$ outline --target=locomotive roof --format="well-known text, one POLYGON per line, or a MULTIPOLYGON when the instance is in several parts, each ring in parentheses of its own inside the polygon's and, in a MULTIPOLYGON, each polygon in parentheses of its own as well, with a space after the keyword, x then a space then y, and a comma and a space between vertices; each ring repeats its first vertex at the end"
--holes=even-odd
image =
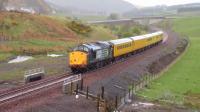
POLYGON ((156 32, 154 33, 159 35, 165 33, 162 31, 157 31, 159 32, 156 32))
POLYGON ((82 44, 87 47, 88 47, 88 48, 93 50, 97 50, 101 49, 101 47, 97 45, 96 45, 93 43, 90 43, 86 44, 82 44))
POLYGON ((160 32, 149 33, 151 34, 147 34, 144 36, 149 37, 159 35, 163 33, 164 32, 158 31, 160 32))
POLYGON ((136 40, 140 40, 146 38, 143 34, 142 36, 138 36, 130 37, 131 39, 136 40))
POLYGON ((110 45, 108 42, 104 41, 99 41, 95 44, 97 44, 104 47, 109 47, 110 45))
POLYGON ((101 41, 94 43, 90 43, 84 44, 82 44, 90 49, 94 50, 98 50, 103 48, 107 48, 111 46, 110 45, 108 42, 101 41))
POLYGON ((115 45, 117 44, 121 44, 129 42, 131 42, 133 41, 129 38, 122 38, 124 39, 120 39, 108 41, 115 45))

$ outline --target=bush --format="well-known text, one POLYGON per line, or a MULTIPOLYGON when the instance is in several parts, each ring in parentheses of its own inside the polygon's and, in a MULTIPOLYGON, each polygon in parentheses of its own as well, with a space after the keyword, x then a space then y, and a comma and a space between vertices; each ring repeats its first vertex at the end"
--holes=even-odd
POLYGON ((81 22, 76 21, 72 21, 67 24, 67 25, 70 29, 79 34, 84 35, 88 35, 92 30, 93 29, 89 26, 81 23, 81 22))
POLYGON ((138 28, 136 27, 132 29, 132 33, 139 35, 141 34, 141 30, 138 28))
POLYGON ((137 25, 113 25, 109 26, 106 26, 111 29, 115 35, 116 35, 120 38, 124 38, 138 35, 141 35, 142 33, 147 31, 147 29, 148 28, 137 25))

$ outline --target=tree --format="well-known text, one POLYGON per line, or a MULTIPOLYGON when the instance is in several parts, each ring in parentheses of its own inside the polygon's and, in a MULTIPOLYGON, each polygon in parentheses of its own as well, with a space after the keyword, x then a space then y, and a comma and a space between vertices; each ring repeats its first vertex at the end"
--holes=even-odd
POLYGON ((115 13, 111 13, 108 17, 108 19, 115 20, 119 19, 119 15, 115 13))
POLYGON ((4 5, 6 2, 6 0, 0 0, 0 11, 4 9, 4 5))

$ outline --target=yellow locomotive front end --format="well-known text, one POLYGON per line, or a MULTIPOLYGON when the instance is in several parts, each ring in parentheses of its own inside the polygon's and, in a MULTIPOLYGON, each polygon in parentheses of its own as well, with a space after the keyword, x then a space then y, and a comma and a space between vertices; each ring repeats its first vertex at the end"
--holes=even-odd
POLYGON ((86 52, 78 51, 74 51, 70 53, 69 56, 69 65, 73 72, 74 71, 78 71, 82 69, 85 69, 87 66, 87 56, 88 58, 87 54, 88 55, 86 52))

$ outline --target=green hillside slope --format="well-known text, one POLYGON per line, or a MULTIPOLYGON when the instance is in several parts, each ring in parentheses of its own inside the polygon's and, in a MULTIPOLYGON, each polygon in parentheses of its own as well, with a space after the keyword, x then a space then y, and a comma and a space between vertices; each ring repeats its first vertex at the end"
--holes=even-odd
POLYGON ((173 29, 177 32, 183 35, 187 35, 189 38, 191 42, 188 50, 181 60, 176 63, 173 67, 160 78, 151 84, 149 89, 145 89, 144 91, 140 92, 140 95, 145 96, 149 99, 152 100, 160 100, 164 99, 167 101, 182 104, 188 105, 200 108, 200 75, 199 77, 200 71, 200 62, 199 64, 200 56, 200 26, 200 17, 194 17, 192 18, 178 19, 174 21, 174 25, 173 29))
POLYGON ((33 15, 21 13, 7 12, 0 12, 0 60, 4 60, 10 57, 18 55, 37 55, 46 54, 50 52, 54 52, 65 53, 70 50, 70 48, 79 43, 82 42, 90 40, 90 41, 114 39, 115 38, 108 29, 103 28, 95 26, 92 26, 86 25, 80 22, 75 22, 69 19, 63 18, 65 19, 60 19, 55 17, 51 17, 40 15, 33 15))

